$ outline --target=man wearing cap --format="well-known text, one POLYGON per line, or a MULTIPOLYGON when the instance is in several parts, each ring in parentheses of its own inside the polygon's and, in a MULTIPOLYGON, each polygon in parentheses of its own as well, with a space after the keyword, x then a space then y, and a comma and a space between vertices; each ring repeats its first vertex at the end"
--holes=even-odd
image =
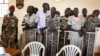
POLYGON ((1 38, 3 42, 3 45, 4 47, 17 48, 17 40, 18 26, 18 20, 16 16, 14 14, 15 8, 12 4, 9 8, 10 13, 4 16, 3 20, 2 29, 2 37, 1 38))

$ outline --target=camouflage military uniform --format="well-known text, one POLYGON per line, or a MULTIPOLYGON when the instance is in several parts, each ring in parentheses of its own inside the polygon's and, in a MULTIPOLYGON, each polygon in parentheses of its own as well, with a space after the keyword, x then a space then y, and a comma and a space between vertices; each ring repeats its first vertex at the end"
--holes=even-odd
POLYGON ((16 48, 17 44, 17 40, 18 26, 18 18, 17 20, 16 16, 11 16, 8 15, 4 16, 2 27, 2 37, 3 45, 6 47, 16 48))
POLYGON ((61 16, 60 19, 60 30, 61 30, 60 34, 59 47, 59 51, 64 45, 64 37, 67 37, 65 39, 65 44, 69 44, 68 35, 68 34, 67 32, 65 36, 64 36, 64 32, 67 28, 68 24, 67 26, 68 18, 64 17, 66 16, 61 16))
MULTIPOLYGON (((90 35, 90 39, 88 39, 89 38, 89 35, 87 34, 85 35, 85 39, 84 39, 84 47, 85 47, 85 51, 86 53, 85 54, 86 54, 86 56, 93 56, 93 49, 94 49, 94 40, 95 40, 95 35, 93 34, 90 35), (87 44, 88 43, 88 40, 89 40, 89 44, 87 44), (86 50, 86 48, 88 49, 86 50), (87 48, 88 47, 88 48, 87 48), (87 52, 86 51, 87 51, 87 52)), ((88 19, 88 20, 85 26, 87 30, 87 31, 93 31, 94 30, 95 31, 95 27, 97 27, 99 22, 100 23, 100 19, 96 17, 95 18, 92 18, 92 17, 88 19)), ((84 53, 83 54, 84 54, 84 53)))
POLYGON ((67 24, 68 20, 66 17, 62 16, 60 20, 61 25, 60 26, 61 30, 65 30, 67 28, 67 24))
POLYGON ((51 16, 48 16, 46 20, 46 24, 48 32, 47 30, 47 56, 55 56, 55 55, 57 51, 57 38, 58 40, 57 35, 58 34, 57 30, 60 25, 59 19, 57 18, 60 18, 55 16, 54 18, 51 18, 51 16), (51 29, 53 28, 57 29, 56 30, 52 32, 51 29))
POLYGON ((25 30, 23 32, 25 33, 22 33, 26 36, 23 38, 25 38, 24 42, 25 40, 25 44, 26 44, 32 41, 36 41, 36 32, 35 23, 39 22, 38 21, 38 19, 36 15, 34 14, 33 13, 30 17, 29 14, 25 14, 23 21, 23 24, 27 23, 29 27, 27 28, 25 24, 24 27, 25 25, 25 30))

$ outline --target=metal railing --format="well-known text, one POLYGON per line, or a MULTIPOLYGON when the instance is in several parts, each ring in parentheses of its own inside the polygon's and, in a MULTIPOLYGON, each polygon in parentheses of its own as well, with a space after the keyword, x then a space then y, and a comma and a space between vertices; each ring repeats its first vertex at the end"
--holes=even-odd
MULTIPOLYGON (((60 36, 60 32, 63 32, 61 30, 57 30, 57 39, 58 37, 57 44, 57 52, 59 50, 59 46, 60 36)), ((76 31, 64 31, 64 38, 63 36, 64 40, 64 46, 66 42, 66 33, 74 32, 76 31)), ((90 36, 91 34, 95 34, 95 32, 87 32, 85 33, 89 34, 88 40, 88 44, 87 48, 89 48, 90 36)), ((48 34, 48 29, 46 29, 45 32, 46 40, 45 38, 46 42, 45 45, 47 48, 47 44, 48 40, 47 42, 48 37, 47 39, 48 35, 47 32, 48 34)), ((38 41, 36 40, 37 38, 37 31, 39 30, 35 29, 34 28, 35 32, 35 41, 38 41)), ((50 38, 52 38, 51 43, 51 47, 53 42, 53 37, 54 35, 52 31, 51 35, 52 33, 52 37, 50 38)), ((83 49, 83 45, 82 43, 82 47, 83 49)), ((38 36, 38 38, 39 38, 39 37, 38 36)))

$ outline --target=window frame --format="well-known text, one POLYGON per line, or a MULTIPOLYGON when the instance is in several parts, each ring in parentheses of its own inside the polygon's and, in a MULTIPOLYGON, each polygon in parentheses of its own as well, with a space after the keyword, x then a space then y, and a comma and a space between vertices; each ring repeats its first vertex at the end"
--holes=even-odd
MULTIPOLYGON (((3 0, 3 3, 0 3, 0 5, 5 5, 6 3, 8 7, 9 5, 9 0, 8 1, 8 3, 5 2, 5 0, 3 0)), ((3 18, 4 16, 3 14, 3 17, 1 13, 0 18, 3 18)), ((0 11, 2 11, 1 9, 0 11)), ((8 10, 8 9, 7 8, 7 10, 8 10)), ((6 12, 6 14, 7 14, 7 13, 6 12)))

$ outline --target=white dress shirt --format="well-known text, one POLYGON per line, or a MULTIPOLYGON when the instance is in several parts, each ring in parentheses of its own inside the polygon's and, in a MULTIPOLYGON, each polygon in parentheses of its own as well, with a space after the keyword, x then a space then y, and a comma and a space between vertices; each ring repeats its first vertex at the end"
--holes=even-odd
POLYGON ((40 28, 46 27, 46 18, 49 14, 50 16, 49 12, 44 13, 43 11, 39 11, 37 12, 38 22, 38 26, 37 26, 39 31, 40 28))

